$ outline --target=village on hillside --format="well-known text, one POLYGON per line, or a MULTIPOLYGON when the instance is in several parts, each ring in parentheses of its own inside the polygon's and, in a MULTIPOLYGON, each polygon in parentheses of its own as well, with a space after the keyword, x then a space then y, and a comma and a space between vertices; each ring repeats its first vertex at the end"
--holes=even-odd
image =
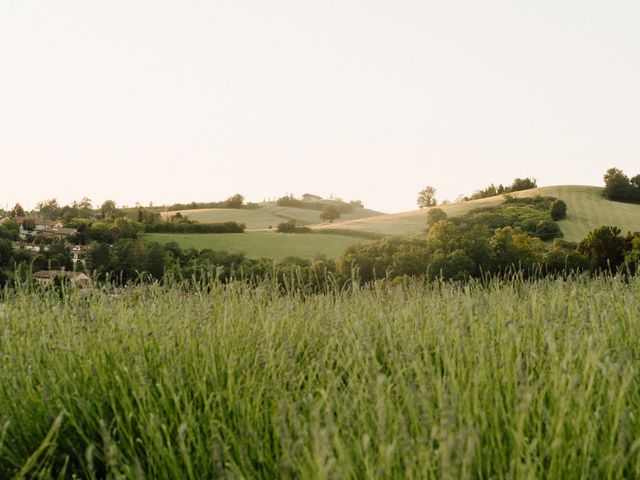
POLYGON ((7 216, 0 219, 0 226, 12 223, 19 225, 19 238, 11 243, 15 250, 24 250, 29 252, 33 255, 37 255, 43 252, 48 252, 52 245, 63 245, 67 251, 73 267, 72 271, 66 270, 64 266, 57 268, 53 265, 49 265, 49 269, 35 272, 34 279, 43 286, 48 286, 52 284, 58 279, 67 279, 72 285, 87 289, 91 284, 90 277, 84 273, 86 265, 88 247, 79 243, 77 239, 77 229, 65 227, 61 221, 49 220, 40 216, 7 216))

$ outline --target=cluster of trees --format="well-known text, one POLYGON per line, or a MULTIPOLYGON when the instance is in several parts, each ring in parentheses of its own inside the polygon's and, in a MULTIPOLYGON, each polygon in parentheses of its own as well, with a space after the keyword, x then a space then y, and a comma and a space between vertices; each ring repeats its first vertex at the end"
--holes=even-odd
POLYGON ((537 187, 537 182, 535 178, 525 177, 527 178, 516 178, 511 185, 506 186, 502 184, 497 185, 491 184, 485 188, 476 191, 469 196, 464 197, 464 201, 474 200, 498 195, 511 193, 524 190, 532 189, 537 187))
MULTIPOLYGON (((33 212, 37 214, 41 217, 50 220, 60 220, 64 222, 68 222, 75 218, 114 218, 122 214, 116 207, 115 201, 107 200, 101 205, 94 210, 91 199, 84 197, 80 200, 76 201, 62 207, 56 199, 49 199, 38 202, 33 212)), ((12 210, 6 213, 11 217, 24 217, 27 213, 20 203, 16 203, 12 210)))
POLYGON ((458 228, 450 221, 444 219, 430 228, 426 239, 384 239, 373 243, 348 247, 337 262, 337 273, 343 276, 357 278, 362 282, 383 278, 414 277, 429 279, 463 280, 484 275, 498 275, 517 270, 528 276, 535 276, 576 272, 625 271, 635 272, 640 261, 640 232, 630 233, 623 237, 618 227, 604 226, 595 230, 578 244, 556 239, 549 243, 528 235, 519 228, 510 227, 498 228, 492 233, 486 225, 476 225, 466 231, 458 228))
POLYGON ((619 169, 615 168, 609 168, 604 176, 605 187, 603 193, 605 197, 611 200, 629 202, 640 202, 640 174, 630 178, 619 169))
POLYGON ((137 239, 139 234, 143 232, 145 226, 126 217, 119 217, 117 218, 109 218, 98 220, 77 218, 65 224, 68 227, 77 229, 77 233, 66 238, 69 243, 80 245, 88 245, 93 242, 108 244, 112 244, 117 241, 124 238, 133 239, 137 239))
POLYGON ((363 282, 385 277, 418 276, 459 280, 486 274, 499 273, 514 267, 530 270, 539 265, 552 272, 585 268, 588 260, 574 253, 576 246, 560 240, 562 233, 551 213, 563 210, 566 216, 566 205, 558 199, 540 196, 528 199, 507 198, 504 204, 498 206, 475 209, 464 215, 449 220, 443 209, 433 208, 427 213, 428 227, 426 239, 383 239, 377 242, 349 247, 337 261, 337 269, 340 274, 348 277, 356 271, 363 282))
POLYGON ((303 225, 301 225, 294 219, 290 219, 289 221, 278 224, 277 229, 277 233, 310 233, 311 229, 303 225))
MULTIPOLYGON (((465 214, 452 219, 453 223, 464 229, 476 225, 486 225, 492 232, 499 228, 508 227, 518 228, 528 235, 545 240, 550 240, 561 236, 561 230, 556 221, 566 217, 566 204, 561 200, 551 197, 538 196, 531 198, 518 199, 507 195, 504 203, 499 205, 474 209, 465 214)), ((429 212, 432 217, 438 213, 429 212)))
MULTIPOLYGON (((68 222, 78 218, 90 218, 107 219, 121 217, 132 211, 138 214, 142 210, 147 215, 159 215, 161 211, 174 211, 194 209, 217 208, 231 208, 235 209, 250 208, 258 208, 258 204, 245 202, 245 197, 239 193, 231 196, 224 201, 212 202, 194 202, 183 204, 174 204, 167 207, 154 207, 144 208, 137 206, 133 209, 122 208, 118 209, 116 203, 112 200, 107 200, 100 205, 94 208, 92 204, 92 200, 86 197, 63 206, 59 204, 58 199, 49 199, 38 202, 33 212, 46 219, 68 222)), ((18 202, 10 212, 0 211, 3 215, 8 214, 13 217, 22 217, 28 213, 18 202)), ((137 219, 142 223, 143 219, 137 219)))
POLYGON ((336 208, 340 214, 347 214, 353 212, 354 209, 359 208, 364 208, 364 206, 360 200, 348 202, 336 199, 317 199, 318 197, 314 195, 306 194, 304 199, 297 198, 292 194, 280 197, 276 201, 276 205, 286 207, 291 207, 308 209, 321 211, 330 206, 336 208))
POLYGON ((103 244, 95 244, 91 246, 89 254, 89 265, 99 280, 120 284, 132 282, 169 279, 195 281, 212 276, 225 283, 233 279, 256 283, 273 278, 282 288, 291 283, 313 291, 320 291, 327 287, 329 281, 337 281, 336 262, 320 258, 312 260, 290 257, 278 262, 266 258, 250 259, 241 253, 230 253, 223 251, 183 249, 176 243, 172 242, 162 245, 156 243, 146 244, 140 240, 122 239, 113 244, 113 248, 108 248, 103 244))
POLYGON ((246 226, 244 223, 240 223, 233 221, 214 223, 202 223, 191 221, 179 221, 181 222, 171 221, 166 222, 163 221, 151 224, 146 224, 144 230, 147 233, 244 233, 246 226))
POLYGON ((254 203, 246 203, 245 198, 242 194, 236 193, 223 201, 211 202, 201 202, 179 203, 160 208, 163 210, 168 211, 192 210, 199 209, 221 208, 240 209, 252 209, 260 207, 254 203))
MULTIPOLYGON (((485 188, 475 191, 472 195, 462 197, 462 201, 474 200, 503 194, 507 194, 519 191, 526 190, 537 187, 537 181, 533 178, 525 177, 527 178, 516 178, 511 185, 504 186, 503 184, 496 185, 492 184, 485 188)), ((427 186, 418 193, 417 202, 419 209, 425 208, 437 206, 436 190, 433 186, 427 186)))

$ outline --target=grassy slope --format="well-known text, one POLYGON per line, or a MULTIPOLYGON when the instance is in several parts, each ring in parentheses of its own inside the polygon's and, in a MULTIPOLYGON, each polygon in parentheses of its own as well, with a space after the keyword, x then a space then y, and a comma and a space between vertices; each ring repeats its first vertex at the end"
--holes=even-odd
MULTIPOLYGON (((235 221, 245 223, 248 229, 265 229, 271 226, 274 228, 280 223, 293 219, 304 225, 316 224, 320 222, 319 216, 320 212, 316 210, 289 207, 265 206, 255 210, 241 209, 210 209, 188 210, 182 211, 181 213, 193 220, 205 223, 214 222, 235 221)), ((343 215, 343 219, 350 220, 380 215, 380 212, 367 209, 356 209, 351 213, 343 215)), ((177 212, 167 212, 162 215, 173 215, 177 212)))
POLYGON ((146 241, 154 241, 159 243, 176 242, 183 248, 222 250, 230 252, 244 252, 250 258, 265 257, 279 260, 289 256, 294 256, 311 259, 317 254, 323 254, 328 258, 337 258, 347 246, 370 241, 365 239, 329 234, 287 234, 260 232, 250 232, 243 234, 146 234, 144 237, 146 241))
MULTIPOLYGON (((514 196, 525 197, 539 195, 556 197, 566 201, 568 208, 568 218, 559 223, 566 240, 579 241, 590 231, 603 225, 612 225, 620 227, 624 232, 640 230, 640 205, 629 204, 605 200, 602 196, 602 188, 590 186, 550 186, 515 193, 514 196)), ((386 234, 420 235, 426 228, 426 217, 428 209, 338 222, 330 228, 366 231, 386 234)), ((500 204, 503 200, 502 196, 484 199, 439 207, 452 216, 461 215, 474 208, 500 204)), ((314 227, 321 231, 325 226, 314 227)))

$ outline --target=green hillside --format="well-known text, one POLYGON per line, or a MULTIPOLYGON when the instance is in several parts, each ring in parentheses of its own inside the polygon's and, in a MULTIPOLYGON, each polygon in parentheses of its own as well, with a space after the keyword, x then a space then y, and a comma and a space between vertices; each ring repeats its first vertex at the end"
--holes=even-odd
MULTIPOLYGON (((187 210, 179 212, 184 216, 203 223, 212 223, 230 221, 245 223, 248 230, 275 228, 280 223, 293 219, 299 223, 305 225, 317 224, 321 222, 319 217, 320 212, 316 210, 269 205, 254 209, 209 209, 187 210)), ((381 213, 373 210, 356 208, 352 213, 342 215, 342 219, 347 221, 381 215, 381 213)), ((163 216, 175 215, 176 212, 164 212, 163 216)))
POLYGON ((295 256, 310 259, 319 254, 324 255, 328 258, 337 258, 347 246, 371 241, 364 239, 340 235, 313 233, 315 234, 284 234, 272 232, 251 232, 242 234, 144 234, 144 241, 163 243, 176 242, 183 248, 222 250, 234 253, 242 252, 251 258, 266 257, 279 260, 289 256, 295 256))
MULTIPOLYGON (((527 197, 539 195, 558 197, 567 203, 568 219, 558 222, 566 240, 579 241, 590 231, 603 225, 618 226, 623 231, 640 231, 640 205, 608 201, 602 197, 602 188, 590 186, 550 186, 513 193, 514 197, 527 197)), ((418 235, 424 232, 427 224, 426 219, 428 209, 336 222, 330 228, 362 231, 393 235, 418 235)), ((504 202, 503 195, 489 198, 440 206, 450 217, 466 213, 471 209, 498 204, 504 202)), ((313 227, 319 231, 328 227, 323 225, 313 227)))

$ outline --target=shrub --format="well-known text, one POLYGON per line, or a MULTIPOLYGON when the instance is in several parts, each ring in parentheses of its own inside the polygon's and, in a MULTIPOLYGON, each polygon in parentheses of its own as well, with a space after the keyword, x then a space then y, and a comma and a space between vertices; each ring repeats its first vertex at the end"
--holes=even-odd
POLYGON ((245 223, 239 223, 232 221, 227 222, 213 223, 190 223, 182 222, 178 223, 174 222, 165 222, 152 225, 147 225, 145 228, 145 233, 243 233, 246 227, 245 223))
POLYGON ((560 220, 566 218, 567 214, 567 206, 565 202, 561 200, 557 199, 552 202, 549 208, 549 212, 551 216, 554 221, 560 220))
POLYGON ((535 231, 535 235, 543 240, 548 240, 562 236, 562 233, 559 227, 554 221, 545 220, 541 220, 536 224, 535 231))
POLYGON ((447 219, 447 213, 443 210, 439 208, 431 208, 427 213, 427 221, 429 227, 439 222, 447 219))
POLYGON ((283 222, 277 225, 277 233, 307 233, 311 232, 311 229, 305 226, 298 224, 293 218, 287 222, 283 222))

